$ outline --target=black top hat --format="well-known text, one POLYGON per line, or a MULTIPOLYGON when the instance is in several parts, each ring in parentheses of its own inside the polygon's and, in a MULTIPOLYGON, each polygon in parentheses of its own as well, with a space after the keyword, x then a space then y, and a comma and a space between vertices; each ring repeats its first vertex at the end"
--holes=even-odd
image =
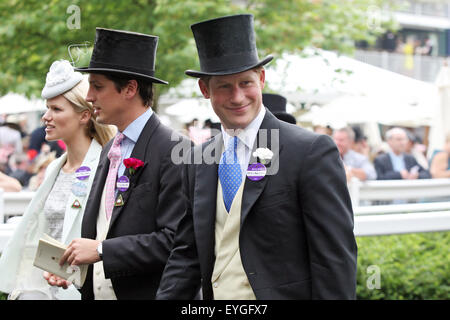
POLYGON ((354 132, 355 135, 354 142, 358 142, 360 141, 367 140, 367 136, 365 136, 362 130, 359 126, 353 126, 351 127, 354 132))
POLYGON ((158 37, 144 34, 126 31, 96 28, 96 36, 92 56, 88 67, 79 68, 75 68, 76 71, 98 73, 105 72, 122 74, 134 76, 157 83, 168 84, 168 82, 154 77, 156 51, 157 49, 158 37))
POLYGON ((242 14, 222 17, 201 22, 191 25, 191 28, 196 42, 199 58, 201 71, 190 70, 184 71, 187 75, 195 77, 223 75, 228 75, 243 72, 266 64, 272 60, 273 56, 270 55, 260 61, 258 56, 253 25, 253 15, 247 14, 242 14))
POLYGON ((264 106, 268 108, 277 118, 281 120, 292 124, 296 124, 296 120, 294 116, 286 112, 287 99, 281 95, 275 94, 264 93, 262 96, 264 106))

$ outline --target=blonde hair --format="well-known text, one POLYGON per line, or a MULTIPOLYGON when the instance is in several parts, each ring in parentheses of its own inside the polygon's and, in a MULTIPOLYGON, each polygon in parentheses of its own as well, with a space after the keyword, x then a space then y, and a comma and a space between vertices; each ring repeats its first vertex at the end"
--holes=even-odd
POLYGON ((87 135, 91 138, 93 138, 97 140, 101 146, 104 146, 108 141, 112 139, 115 134, 117 130, 114 126, 106 125, 101 124, 96 121, 96 117, 91 103, 87 102, 85 99, 89 88, 89 84, 87 78, 83 76, 83 80, 70 90, 64 93, 63 96, 70 102, 74 109, 75 113, 80 113, 87 110, 91 113, 91 117, 87 126, 87 135))

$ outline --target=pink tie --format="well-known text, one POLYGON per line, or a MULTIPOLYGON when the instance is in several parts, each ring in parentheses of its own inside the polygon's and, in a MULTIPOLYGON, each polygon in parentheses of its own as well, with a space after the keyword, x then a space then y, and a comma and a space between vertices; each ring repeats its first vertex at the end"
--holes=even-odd
POLYGON ((110 165, 106 182, 106 217, 108 221, 111 217, 114 206, 115 200, 115 183, 116 185, 117 174, 121 159, 121 155, 120 144, 124 137, 122 133, 118 132, 114 139, 113 143, 108 153, 108 157, 110 161, 110 165))

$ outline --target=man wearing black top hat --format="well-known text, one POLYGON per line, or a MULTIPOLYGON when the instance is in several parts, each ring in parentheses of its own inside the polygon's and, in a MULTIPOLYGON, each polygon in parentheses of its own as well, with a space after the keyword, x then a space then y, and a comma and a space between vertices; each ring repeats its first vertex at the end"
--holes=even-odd
MULTIPOLYGON (((173 131, 162 124, 157 116, 151 109, 153 83, 168 84, 153 75, 158 37, 130 32, 97 28, 93 54, 89 66, 76 70, 89 73, 90 88, 86 99, 93 104, 97 122, 116 125, 118 129, 117 136, 104 147, 83 218, 81 239, 76 239, 70 244, 61 261, 67 260, 71 265, 90 264, 87 278, 81 290, 83 299, 153 299, 173 243, 174 234, 184 209, 184 204, 181 200, 181 165, 175 165, 171 159, 172 148, 179 142, 172 139, 173 131)), ((58 285, 67 286, 66 282, 58 279, 58 285)))
POLYGON ((287 123, 296 124, 296 120, 294 116, 286 112, 287 99, 282 96, 277 94, 263 93, 262 97, 263 99, 263 105, 276 117, 280 120, 287 122, 287 123))
POLYGON ((203 162, 188 160, 183 170, 183 191, 186 204, 186 211, 178 227, 173 248, 158 289, 157 299, 192 299, 201 287, 204 299, 354 299, 356 292, 356 244, 353 232, 353 215, 343 167, 335 144, 329 136, 318 135, 279 120, 262 105, 262 91, 265 81, 264 65, 271 60, 272 56, 259 60, 256 47, 252 15, 234 15, 201 22, 191 26, 197 46, 201 71, 187 70, 186 74, 198 78, 201 91, 205 97, 211 100, 212 107, 221 120, 222 132, 204 144, 193 148, 192 157, 203 154, 203 162), (214 158, 213 162, 204 160, 209 153, 214 158))

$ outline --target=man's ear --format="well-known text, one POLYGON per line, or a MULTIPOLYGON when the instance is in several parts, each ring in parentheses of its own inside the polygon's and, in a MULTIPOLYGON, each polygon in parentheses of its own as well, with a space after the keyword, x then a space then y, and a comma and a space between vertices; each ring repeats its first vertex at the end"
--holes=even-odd
POLYGON ((263 67, 260 71, 259 75, 260 77, 261 90, 263 90, 265 86, 265 70, 263 67))
POLYGON ((122 90, 125 96, 125 98, 133 98, 138 92, 138 84, 136 80, 129 80, 125 87, 122 90))
POLYGON ((199 87, 203 95, 206 99, 209 99, 210 97, 208 85, 206 84, 204 80, 200 79, 199 78, 198 83, 199 87))

